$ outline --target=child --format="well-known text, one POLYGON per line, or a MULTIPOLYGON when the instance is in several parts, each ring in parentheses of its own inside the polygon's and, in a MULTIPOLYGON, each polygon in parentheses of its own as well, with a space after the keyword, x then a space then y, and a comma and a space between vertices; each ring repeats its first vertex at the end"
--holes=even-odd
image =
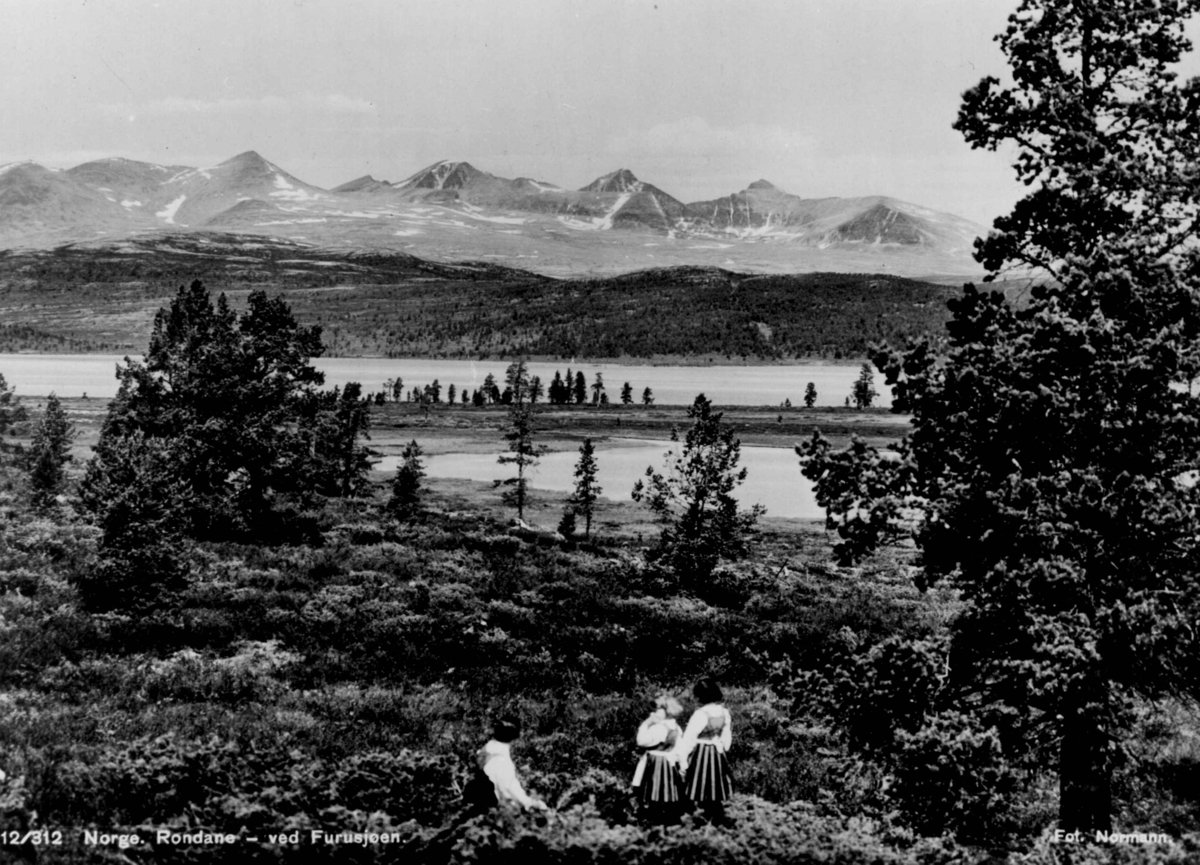
POLYGON ((676 822, 682 812, 684 797, 680 755, 678 748, 682 732, 675 718, 683 709, 673 697, 662 695, 656 701, 656 710, 639 726, 636 741, 642 751, 632 783, 636 804, 647 822, 663 824, 676 822))

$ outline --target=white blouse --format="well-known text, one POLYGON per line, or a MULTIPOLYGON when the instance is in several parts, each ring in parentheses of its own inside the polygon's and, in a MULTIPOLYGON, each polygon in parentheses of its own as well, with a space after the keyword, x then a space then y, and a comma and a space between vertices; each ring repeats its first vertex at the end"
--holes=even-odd
POLYGON ((730 716, 726 708, 718 704, 708 704, 696 710, 692 715, 685 729, 678 748, 685 762, 700 741, 715 743, 722 753, 728 752, 732 741, 730 716), (715 737, 706 733, 711 722, 723 721, 720 731, 715 737))
POLYGON ((538 803, 526 793, 517 776, 515 764, 512 759, 509 745, 491 739, 482 749, 484 758, 483 771, 493 783, 498 802, 513 801, 525 808, 538 807, 538 803))

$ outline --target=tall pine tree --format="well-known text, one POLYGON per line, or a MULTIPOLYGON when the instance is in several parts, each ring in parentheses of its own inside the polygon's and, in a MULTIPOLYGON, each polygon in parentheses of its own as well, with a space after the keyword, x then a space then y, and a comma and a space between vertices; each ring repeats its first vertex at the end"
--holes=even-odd
POLYGON ((1200 82, 1179 82, 1172 69, 1191 47, 1183 31, 1199 2, 1024 0, 997 41, 1009 61, 1010 83, 989 76, 965 94, 956 127, 975 148, 1015 147, 1017 175, 1031 190, 976 248, 992 279, 1012 267, 1032 268, 1039 277, 1028 304, 1019 309, 970 285, 954 303, 944 350, 925 339, 902 351, 878 347, 872 357, 893 388, 895 410, 911 413, 913 428, 890 460, 859 441, 839 454, 818 437, 800 450, 804 467, 841 538, 837 555, 852 562, 889 540, 912 538, 920 551, 920 586, 947 581, 959 590, 966 607, 954 623, 943 711, 968 712, 977 724, 999 730, 1008 761, 1031 769, 1051 761, 1057 766, 1060 827, 1087 832, 1110 829, 1114 802, 1113 771, 1135 697, 1200 696, 1200 648, 1194 623, 1200 616, 1200 492, 1185 479, 1200 468, 1200 402, 1188 388, 1200 375, 1200 251, 1195 239, 1200 206, 1200 82))

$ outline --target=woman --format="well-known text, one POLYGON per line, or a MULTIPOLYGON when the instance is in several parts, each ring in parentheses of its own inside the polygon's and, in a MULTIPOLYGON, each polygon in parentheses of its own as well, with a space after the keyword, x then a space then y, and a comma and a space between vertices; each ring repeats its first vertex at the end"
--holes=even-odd
POLYGON ((464 791, 464 799, 471 813, 482 813, 492 807, 514 805, 526 810, 547 810, 545 803, 528 795, 519 780, 511 754, 511 746, 520 736, 520 722, 511 715, 499 720, 493 727, 493 737, 476 754, 477 770, 464 791))
POLYGON ((677 821, 682 811, 684 799, 682 778, 680 772, 680 755, 678 749, 682 733, 676 718, 683 709, 673 697, 663 695, 655 700, 656 710, 639 726, 636 742, 642 752, 632 782, 635 801, 644 818, 649 822, 663 824, 677 821))
POLYGON ((731 744, 731 724, 729 712, 722 704, 723 693, 713 680, 704 677, 694 686, 693 693, 700 706, 691 716, 680 743, 679 750, 686 769, 685 794, 700 807, 705 817, 717 826, 725 823, 724 802, 732 797, 732 779, 726 756, 731 744))

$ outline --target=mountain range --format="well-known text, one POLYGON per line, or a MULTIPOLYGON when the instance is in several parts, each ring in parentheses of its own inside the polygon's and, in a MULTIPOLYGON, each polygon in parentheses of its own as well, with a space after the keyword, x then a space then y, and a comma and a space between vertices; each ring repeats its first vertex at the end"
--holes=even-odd
POLYGON ((833 271, 882 272, 921 277, 972 275, 980 271, 971 256, 973 239, 986 230, 965 219, 884 196, 808 199, 785 192, 764 179, 720 199, 685 203, 622 168, 575 190, 527 177, 503 179, 464 162, 440 161, 397 183, 362 176, 327 190, 304 182, 251 150, 210 168, 160 165, 120 158, 101 159, 61 171, 26 162, 0 166, 0 248, 43 247, 86 241, 113 241, 146 232, 212 230, 280 236, 321 246, 396 249, 437 260, 489 260, 556 275, 629 271, 646 267, 685 264, 732 266, 767 272, 833 271))

